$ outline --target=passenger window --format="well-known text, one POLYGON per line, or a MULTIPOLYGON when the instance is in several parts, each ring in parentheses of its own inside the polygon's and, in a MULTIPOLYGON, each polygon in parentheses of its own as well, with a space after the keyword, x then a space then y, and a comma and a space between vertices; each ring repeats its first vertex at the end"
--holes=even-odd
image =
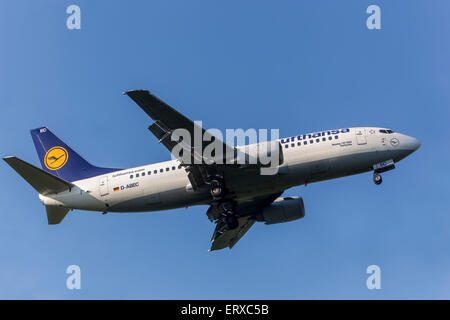
POLYGON ((162 173, 164 170, 161 168, 159 171, 162 173))
POLYGON ((151 175, 151 171, 149 171, 148 170, 147 175, 151 175))
POLYGON ((297 142, 297 145, 300 146, 301 146, 301 142, 297 142))
POLYGON ((172 170, 175 170, 177 168, 174 166, 173 165, 172 170))
POLYGON ((139 176, 139 172, 137 175, 136 173, 136 178, 140 177, 139 176))
POLYGON ((329 135, 328 140, 332 140, 332 137, 330 136, 329 135))
POLYGON ((310 142, 311 145, 314 141, 315 140, 313 140, 308 141, 310 142))
POLYGON ((143 173, 140 175, 145 176, 145 172, 141 172, 143 173))
POLYGON ((133 179, 133 175, 130 175, 130 179, 133 179))
POLYGON ((317 144, 319 141, 320 143, 320 139, 316 139, 317 144))
POLYGON ((302 144, 307 145, 307 141, 303 141, 305 142, 302 144))
POLYGON ((182 166, 180 165, 179 164, 178 169, 181 169, 182 166))
POLYGON ((157 174, 158 171, 156 170, 155 169, 153 173, 156 174, 157 174))
POLYGON ((170 170, 170 168, 168 166, 166 169, 166 172, 170 170))
POLYGON ((285 148, 288 148, 290 146, 287 144, 286 143, 285 148))
POLYGON ((293 143, 292 142, 291 147, 295 147, 295 144, 293 143))
POLYGON ((325 136, 323 139, 322 137, 322 141, 326 141, 326 140, 325 136))
POLYGON ((338 139, 338 136, 336 134, 335 139, 338 139))

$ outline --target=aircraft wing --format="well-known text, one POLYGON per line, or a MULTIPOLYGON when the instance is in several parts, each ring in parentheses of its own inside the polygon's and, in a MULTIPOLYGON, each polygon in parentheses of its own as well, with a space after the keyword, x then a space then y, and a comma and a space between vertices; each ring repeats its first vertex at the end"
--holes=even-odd
MULTIPOLYGON (((223 180, 229 192, 229 197, 233 197, 232 183, 245 176, 260 175, 261 164, 248 164, 240 165, 235 162, 241 151, 228 145, 176 110, 146 90, 132 90, 123 92, 142 108, 155 122, 148 128, 156 137, 173 155, 179 159, 188 173, 188 177, 194 190, 210 186, 211 180, 218 176, 223 180), (210 160, 203 150, 214 141, 216 148, 222 151, 222 155, 216 156, 210 160), (179 144, 184 144, 183 150, 187 150, 190 155, 182 157, 172 150, 179 144), (190 134, 190 141, 186 141, 179 136, 176 129, 182 129, 190 134)), ((218 211, 217 204, 212 204, 207 213, 210 220, 215 222, 216 226, 212 238, 211 250, 217 250, 227 247, 232 248, 253 225, 265 206, 270 205, 282 192, 277 192, 236 204, 239 215, 237 228, 229 230, 224 220, 224 216, 218 211)), ((250 156, 244 152, 245 157, 250 156)))
POLYGON ((256 165, 251 165, 241 166, 233 164, 226 159, 236 159, 238 151, 237 149, 228 145, 176 110, 168 105, 146 90, 131 90, 123 93, 128 96, 144 110, 155 122, 148 128, 164 146, 172 153, 176 145, 180 143, 186 146, 186 150, 190 149, 190 157, 181 158, 175 152, 174 156, 178 158, 187 170, 189 179, 194 190, 208 186, 209 178, 218 175, 222 176, 226 180, 226 176, 241 175, 246 171, 251 174, 258 173, 260 166, 256 165), (220 144, 221 148, 216 148, 222 151, 221 161, 217 161, 208 157, 203 150, 214 140, 217 146, 220 144), (188 144, 179 137, 177 133, 176 129, 183 129, 189 132, 191 139, 188 144), (184 161, 186 158, 190 161, 184 161))
POLYGON ((224 152, 228 151, 232 156, 234 153, 234 148, 227 145, 221 141, 216 137, 212 135, 200 126, 146 90, 130 90, 123 93, 127 95, 147 113, 155 122, 148 128, 168 150, 172 152, 173 148, 177 145, 179 141, 173 141, 172 135, 176 129, 185 129, 191 136, 190 146, 193 146, 191 153, 191 163, 198 163, 207 162, 209 165, 212 159, 205 159, 203 152, 204 148, 214 140, 221 144, 224 152), (196 135, 200 138, 196 146, 194 139, 196 135))

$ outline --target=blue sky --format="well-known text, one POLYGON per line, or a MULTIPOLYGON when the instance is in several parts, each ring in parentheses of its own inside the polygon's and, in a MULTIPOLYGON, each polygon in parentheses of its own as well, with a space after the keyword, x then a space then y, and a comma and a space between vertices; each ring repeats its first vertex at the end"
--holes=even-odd
POLYGON ((132 214, 108 214, 74 211, 58 226, 47 226, 44 208, 33 190, 5 164, 0 164, 0 222, 0 298, 57 299, 129 298, 144 299, 335 299, 450 298, 450 214, 448 196, 450 61, 448 1, 344 1, 40 1, 1 1, 0 6, 0 80, 1 124, 0 155, 14 155, 40 165, 28 130, 45 125, 93 164, 108 167, 130 167, 169 159, 169 154, 146 129, 152 121, 127 97, 120 95, 123 90, 143 88, 151 91, 194 120, 202 120, 205 128, 279 128, 281 136, 352 126, 385 126, 421 139, 422 148, 385 175, 382 186, 374 186, 370 173, 291 189, 284 194, 303 196, 307 215, 300 221, 270 226, 258 223, 233 249, 207 253, 213 226, 206 217, 206 206, 160 212, 132 214), (73 263, 82 267, 82 290, 66 290, 66 268, 73 263), (371 3, 381 6, 382 30, 371 31, 366 28, 366 9, 371 3), (82 30, 67 30, 65 8, 72 4, 81 6, 82 30), (366 267, 373 264, 381 266, 382 290, 366 289, 366 267))

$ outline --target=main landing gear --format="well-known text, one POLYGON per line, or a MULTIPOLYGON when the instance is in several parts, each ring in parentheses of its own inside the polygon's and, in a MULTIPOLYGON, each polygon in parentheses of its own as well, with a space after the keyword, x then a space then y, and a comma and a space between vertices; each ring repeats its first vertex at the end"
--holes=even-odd
POLYGON ((235 229, 239 226, 239 222, 237 218, 234 214, 230 214, 232 215, 226 215, 224 219, 224 220, 226 224, 228 229, 231 230, 235 229))
POLYGON ((210 192, 212 196, 216 203, 214 206, 217 211, 220 212, 220 215, 227 226, 228 229, 231 230, 236 229, 239 225, 238 217, 236 213, 235 207, 235 203, 231 201, 225 199, 226 194, 226 190, 223 183, 220 179, 213 179, 211 182, 210 192))
POLYGON ((226 223, 228 230, 232 230, 237 228, 239 225, 238 217, 236 211, 236 207, 235 203, 227 201, 227 202, 220 203, 218 206, 224 221, 226 223))
POLYGON ((213 180, 212 179, 211 184, 210 192, 214 200, 221 200, 225 193, 225 189, 222 183, 218 180, 213 180))

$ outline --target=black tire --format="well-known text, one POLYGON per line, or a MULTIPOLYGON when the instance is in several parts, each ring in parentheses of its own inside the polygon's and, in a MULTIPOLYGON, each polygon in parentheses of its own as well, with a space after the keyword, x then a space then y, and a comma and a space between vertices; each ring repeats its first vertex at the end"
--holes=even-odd
POLYGON ((237 218, 233 215, 227 215, 225 218, 225 222, 227 226, 228 229, 231 230, 235 229, 239 226, 239 222, 237 218))
POLYGON ((212 196, 214 199, 218 199, 222 198, 225 193, 225 189, 223 185, 223 183, 221 183, 221 181, 215 179, 211 181, 211 187, 210 192, 212 196))
POLYGON ((382 183, 382 179, 381 175, 377 174, 375 174, 374 173, 373 180, 376 185, 380 185, 382 183))
POLYGON ((221 185, 217 185, 213 187, 212 187, 210 191, 212 196, 215 198, 219 198, 223 195, 224 191, 224 189, 221 185))

